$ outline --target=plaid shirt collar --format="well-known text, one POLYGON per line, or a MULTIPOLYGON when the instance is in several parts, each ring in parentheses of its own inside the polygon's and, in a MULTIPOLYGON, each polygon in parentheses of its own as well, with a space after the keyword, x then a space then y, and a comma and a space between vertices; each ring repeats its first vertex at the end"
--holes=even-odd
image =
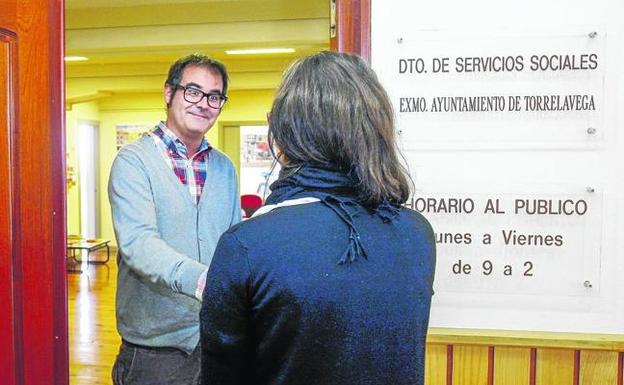
POLYGON ((155 144, 160 150, 164 160, 170 167, 179 180, 187 189, 197 204, 199 203, 207 175, 207 165, 210 151, 212 148, 205 139, 203 139, 197 152, 191 159, 187 157, 187 146, 161 121, 150 134, 154 140, 155 144))
MULTIPOLYGON (((166 127, 165 123, 161 121, 156 126, 152 133, 154 135, 161 139, 161 140, 167 149, 172 155, 176 154, 184 159, 188 159, 188 155, 187 147, 170 129, 166 127)), ((198 150, 193 157, 194 158, 201 156, 205 156, 212 148, 205 138, 203 138, 198 150)))

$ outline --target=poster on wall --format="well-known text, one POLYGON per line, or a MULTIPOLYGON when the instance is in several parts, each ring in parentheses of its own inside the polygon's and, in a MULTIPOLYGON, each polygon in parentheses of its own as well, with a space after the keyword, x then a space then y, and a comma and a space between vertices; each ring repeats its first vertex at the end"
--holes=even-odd
POLYGON ((269 195, 270 191, 269 186, 276 178, 279 173, 279 166, 273 163, 273 156, 270 150, 268 140, 268 126, 240 126, 240 191, 241 195, 248 194, 259 195, 263 200, 269 195))
POLYGON ((125 145, 134 141, 141 137, 145 133, 150 132, 153 128, 153 124, 116 124, 116 144, 117 150, 121 149, 125 145))

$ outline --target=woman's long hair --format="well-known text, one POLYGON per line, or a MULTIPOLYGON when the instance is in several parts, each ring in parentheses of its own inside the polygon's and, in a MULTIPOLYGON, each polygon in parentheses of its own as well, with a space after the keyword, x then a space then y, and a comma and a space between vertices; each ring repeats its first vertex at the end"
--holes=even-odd
POLYGON ((326 51, 298 60, 287 70, 279 87, 269 117, 269 142, 272 148, 277 147, 287 160, 286 167, 294 167, 307 163, 354 173, 358 181, 357 187, 359 198, 365 205, 375 207, 385 199, 395 203, 404 203, 409 197, 411 180, 399 159, 399 154, 395 139, 393 110, 388 95, 367 63, 358 56, 326 51))

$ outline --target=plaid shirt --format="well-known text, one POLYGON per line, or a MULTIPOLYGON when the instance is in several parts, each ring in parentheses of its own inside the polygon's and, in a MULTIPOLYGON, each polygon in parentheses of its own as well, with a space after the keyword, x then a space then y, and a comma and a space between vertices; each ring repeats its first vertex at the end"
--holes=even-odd
POLYGON ((209 153, 212 148, 205 139, 203 139, 198 150, 192 158, 188 159, 186 145, 170 130, 165 126, 164 122, 160 122, 151 133, 151 135, 156 145, 161 151, 163 158, 183 185, 187 186, 190 193, 196 199, 196 203, 199 203, 206 177, 206 172, 209 153))

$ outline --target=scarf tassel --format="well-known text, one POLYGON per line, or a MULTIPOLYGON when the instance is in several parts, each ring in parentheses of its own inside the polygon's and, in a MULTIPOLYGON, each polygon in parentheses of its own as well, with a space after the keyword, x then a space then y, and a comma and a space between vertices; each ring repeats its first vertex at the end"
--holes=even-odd
POLYGON ((395 220, 399 214, 400 210, 398 206, 390 204, 386 199, 375 209, 376 213, 380 216, 385 223, 389 223, 395 220))
POLYGON ((324 200, 325 204, 331 208, 347 225, 349 228, 349 242, 346 249, 343 253, 337 264, 341 265, 355 262, 360 256, 367 260, 367 255, 361 243, 359 233, 353 223, 353 217, 342 201, 329 197, 324 200))
POLYGON ((337 265, 341 265, 347 263, 352 263, 356 261, 359 256, 364 257, 362 258, 367 259, 366 253, 361 244, 359 235, 355 229, 351 227, 350 231, 349 244, 339 260, 337 265))

